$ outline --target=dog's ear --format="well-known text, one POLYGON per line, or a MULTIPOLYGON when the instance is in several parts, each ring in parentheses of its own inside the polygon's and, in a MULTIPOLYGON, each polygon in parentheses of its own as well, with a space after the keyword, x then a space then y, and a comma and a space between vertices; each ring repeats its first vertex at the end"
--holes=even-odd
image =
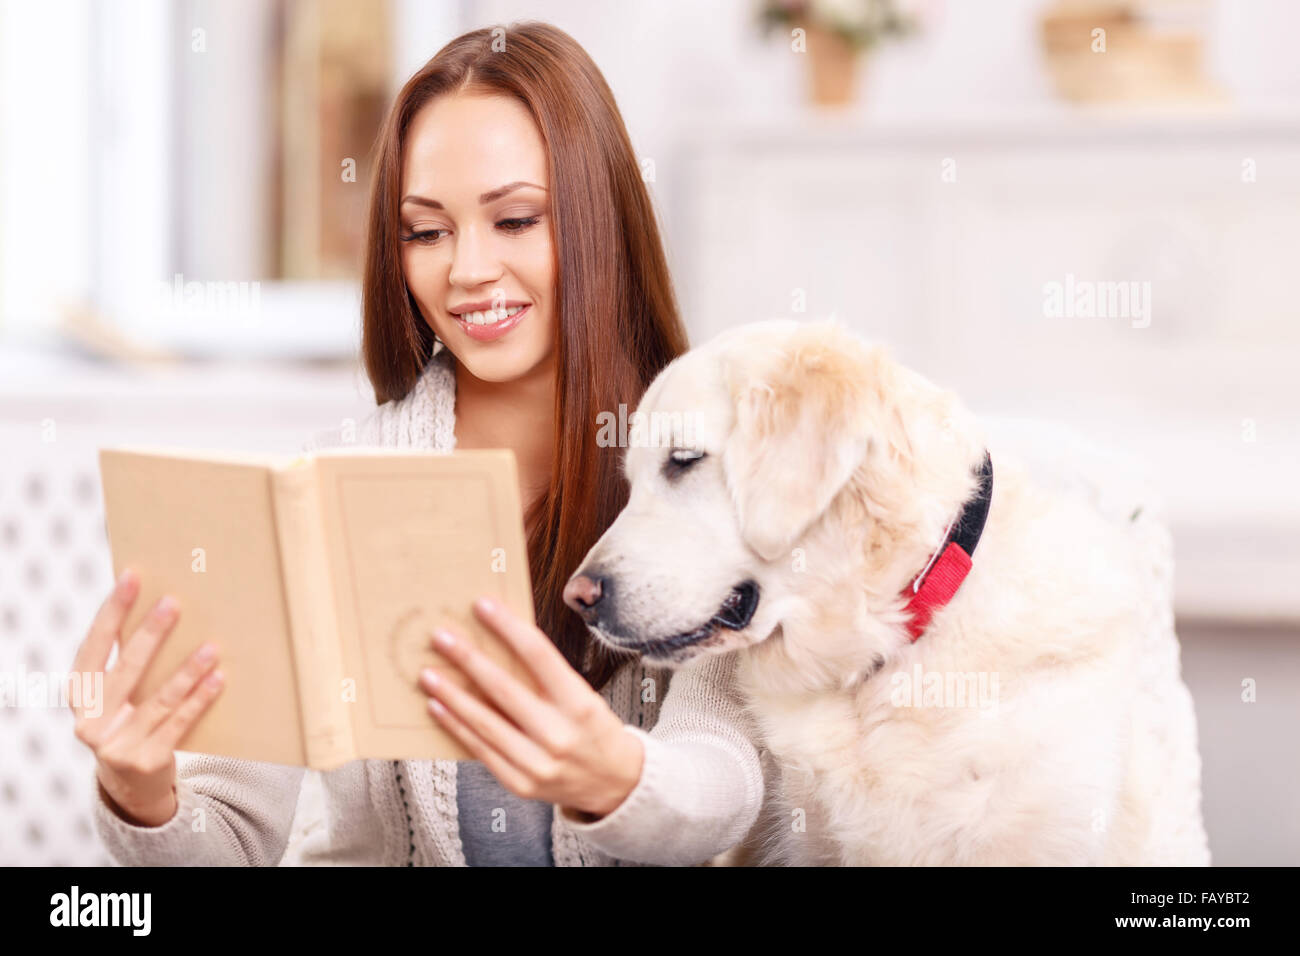
POLYGON ((881 430, 871 428, 874 398, 883 386, 872 373, 885 364, 875 352, 834 324, 810 324, 764 350, 740 349, 730 355, 723 366, 736 417, 723 454, 727 486, 739 517, 741 533, 748 546, 769 562, 781 556, 827 508, 865 458, 872 433, 879 439, 881 430))

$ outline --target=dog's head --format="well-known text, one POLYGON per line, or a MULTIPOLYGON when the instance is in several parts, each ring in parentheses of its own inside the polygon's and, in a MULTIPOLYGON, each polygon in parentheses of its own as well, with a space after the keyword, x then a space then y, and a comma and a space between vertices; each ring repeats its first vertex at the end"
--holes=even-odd
POLYGON ((971 419, 951 395, 894 362, 884 349, 866 343, 835 322, 807 323, 779 320, 735 327, 670 363, 648 388, 636 412, 623 466, 631 489, 628 504, 586 557, 565 588, 565 599, 603 642, 673 666, 705 653, 720 653, 761 643, 778 633, 805 635, 807 655, 834 667, 834 641, 852 642, 853 655, 876 653, 860 636, 873 613, 889 622, 890 603, 922 565, 957 507, 974 489, 973 465, 982 458, 983 444, 971 419))

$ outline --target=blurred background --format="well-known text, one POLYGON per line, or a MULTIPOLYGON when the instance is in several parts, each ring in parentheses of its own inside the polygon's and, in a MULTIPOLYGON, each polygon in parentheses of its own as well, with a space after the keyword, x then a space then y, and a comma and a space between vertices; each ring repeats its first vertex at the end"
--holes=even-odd
MULTIPOLYGON (((1201 735, 1205 819, 1216 864, 1300 863, 1300 411, 1297 265, 1300 261, 1300 6, 1286 0, 898 0, 626 0, 177 0, 0 0, 0 448, 0 673, 64 671, 111 579, 96 461, 99 446, 126 442, 293 453, 311 433, 363 416, 374 402, 358 363, 360 258, 373 136, 397 87, 447 41, 465 30, 528 18, 554 22, 586 47, 612 86, 659 212, 686 322, 695 344, 734 323, 775 316, 835 317, 888 344, 902 360, 949 387, 998 427, 1041 436, 1044 458, 1084 441, 1144 483, 1174 536, 1174 610, 1201 735)), ((64 711, 0 708, 0 864, 108 862, 88 826, 94 770, 64 711)))

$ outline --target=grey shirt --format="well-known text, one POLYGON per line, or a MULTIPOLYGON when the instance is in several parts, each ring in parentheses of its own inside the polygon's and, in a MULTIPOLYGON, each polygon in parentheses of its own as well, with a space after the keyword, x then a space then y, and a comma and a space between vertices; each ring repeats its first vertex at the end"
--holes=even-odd
POLYGON ((459 823, 459 832, 466 862, 470 866, 553 866, 551 831, 554 809, 549 802, 522 799, 505 789, 481 761, 458 761, 456 795, 459 823))

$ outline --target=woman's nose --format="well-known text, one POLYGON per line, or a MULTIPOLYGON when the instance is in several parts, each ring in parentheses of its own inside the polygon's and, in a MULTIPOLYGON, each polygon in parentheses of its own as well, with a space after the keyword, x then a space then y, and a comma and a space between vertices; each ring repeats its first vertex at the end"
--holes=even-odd
POLYGON ((497 279, 502 275, 500 263, 491 250, 491 243, 484 238, 477 229, 468 228, 455 238, 454 254, 449 279, 452 284, 466 288, 472 288, 497 279))

